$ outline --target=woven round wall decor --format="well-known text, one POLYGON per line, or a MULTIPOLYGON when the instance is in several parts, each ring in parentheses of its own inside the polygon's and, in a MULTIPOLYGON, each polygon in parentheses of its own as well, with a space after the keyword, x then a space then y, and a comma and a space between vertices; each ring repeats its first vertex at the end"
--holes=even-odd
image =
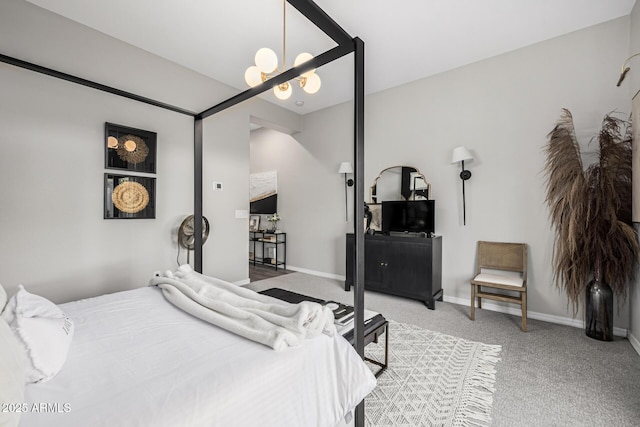
POLYGON ((142 138, 130 134, 121 136, 118 140, 117 155, 124 161, 134 164, 144 162, 149 153, 149 149, 142 138))
POLYGON ((149 194, 146 188, 139 183, 130 181, 125 181, 116 186, 112 195, 112 200, 115 207, 121 211, 127 213, 136 213, 145 209, 149 202, 149 194))

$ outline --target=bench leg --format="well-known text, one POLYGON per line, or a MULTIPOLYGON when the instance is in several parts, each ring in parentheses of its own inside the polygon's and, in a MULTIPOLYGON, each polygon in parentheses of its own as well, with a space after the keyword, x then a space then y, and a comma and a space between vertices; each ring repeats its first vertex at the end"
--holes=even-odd
POLYGON ((380 373, 387 368, 388 364, 388 355, 389 335, 389 327, 388 322, 385 328, 385 353, 383 365, 382 369, 380 373))
POLYGON ((475 284, 471 284, 471 295, 470 314, 470 318, 471 320, 475 320, 475 300, 476 286, 475 284))
POLYGON ((526 333, 527 324, 526 319, 527 321, 527 296, 526 292, 521 293, 522 305, 522 331, 526 333))
POLYGON ((377 379, 388 367, 388 357, 389 335, 389 326, 388 321, 385 325, 384 333, 385 335, 385 341, 384 360, 383 362, 379 362, 375 360, 365 357, 364 359, 369 362, 378 366, 381 368, 374 374, 377 379))

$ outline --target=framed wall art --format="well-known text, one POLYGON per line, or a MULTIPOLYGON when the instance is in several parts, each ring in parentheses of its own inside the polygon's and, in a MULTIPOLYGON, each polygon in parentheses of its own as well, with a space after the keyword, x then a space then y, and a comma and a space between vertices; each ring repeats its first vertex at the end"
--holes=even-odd
POLYGON ((104 180, 104 219, 132 219, 155 218, 155 178, 140 176, 120 175, 105 173, 104 180))
POLYGON ((260 220, 260 216, 258 215, 252 215, 250 216, 249 225, 249 231, 252 232, 258 232, 259 230, 260 220))
POLYGON ((271 171, 267 172, 250 174, 250 214, 273 214, 277 212, 277 171, 271 171))
POLYGON ((150 173, 156 173, 156 156, 157 134, 154 132, 142 130, 110 123, 105 123, 105 168, 110 169, 124 169, 122 170, 150 173))

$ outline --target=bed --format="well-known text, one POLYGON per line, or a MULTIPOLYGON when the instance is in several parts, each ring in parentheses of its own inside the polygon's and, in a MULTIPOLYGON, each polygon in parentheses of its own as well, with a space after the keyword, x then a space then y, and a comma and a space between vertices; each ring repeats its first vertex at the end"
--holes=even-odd
MULTIPOLYGON (((355 264, 354 295, 354 338, 356 353, 342 337, 319 337, 298 348, 275 352, 267 347, 231 335, 182 312, 159 297, 159 291, 145 288, 61 305, 77 321, 74 339, 63 369, 47 383, 26 386, 26 405, 32 405, 22 416, 21 426, 56 425, 202 425, 240 426, 244 425, 313 426, 330 425, 344 417, 350 407, 358 403, 375 381, 364 365, 364 209, 362 204, 354 203, 355 264), (179 327, 191 323, 188 334, 179 327), (45 412, 33 411, 33 404, 45 412), (146 304, 154 300, 158 302, 153 307, 146 304), (170 387, 162 393, 161 387, 170 387)), ((192 117, 194 122, 194 266, 196 271, 203 272, 202 220, 203 216, 203 123, 205 119, 252 98, 302 74, 353 53, 354 63, 354 128, 353 137, 355 181, 354 200, 364 200, 364 43, 359 37, 352 37, 311 0, 285 0, 336 43, 335 47, 258 85, 198 113, 19 59, 0 54, 0 62, 192 117)), ((2 345, 0 349, 0 379, 5 380, 0 388, 0 402, 10 402, 11 392, 4 393, 12 385, 19 389, 19 379, 14 375, 21 362, 15 359, 15 352, 2 345)), ((355 410, 355 427, 364 427, 364 407, 361 403, 355 410)), ((0 343, 12 339, 7 324, 0 320, 0 343)), ((0 412, 0 426, 6 413, 0 412)))
POLYGON ((74 332, 66 360, 59 373, 46 382, 27 385, 21 412, 20 426, 266 426, 336 426, 348 422, 353 409, 375 386, 375 378, 349 343, 340 335, 320 335, 299 346, 278 351, 226 331, 199 319, 169 303, 157 286, 141 288, 63 304, 58 307, 74 322, 74 332))

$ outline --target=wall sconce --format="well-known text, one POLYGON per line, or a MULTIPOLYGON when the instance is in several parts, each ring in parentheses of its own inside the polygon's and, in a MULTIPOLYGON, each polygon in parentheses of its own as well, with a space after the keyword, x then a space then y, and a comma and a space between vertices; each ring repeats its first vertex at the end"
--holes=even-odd
POLYGON ((344 175, 345 187, 345 221, 348 221, 348 208, 347 203, 348 199, 347 194, 347 188, 354 185, 353 179, 347 177, 348 174, 352 174, 354 172, 352 164, 349 162, 341 162, 338 173, 344 175))
POLYGON ((465 181, 471 177, 471 172, 465 169, 464 164, 465 160, 472 160, 473 156, 466 147, 463 146, 455 148, 453 151, 451 164, 461 162, 462 171, 460 173, 460 177, 462 181, 463 208, 463 224, 466 225, 466 211, 465 188, 465 181))

